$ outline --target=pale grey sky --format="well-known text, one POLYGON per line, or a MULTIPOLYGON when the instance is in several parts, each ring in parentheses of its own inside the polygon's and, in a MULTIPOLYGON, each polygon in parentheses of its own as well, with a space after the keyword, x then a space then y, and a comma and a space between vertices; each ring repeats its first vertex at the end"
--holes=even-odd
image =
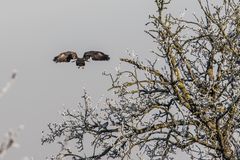
MULTIPOLYGON (((15 83, 6 95, 0 99, 0 138, 11 128, 16 128, 22 123, 26 128, 20 133, 17 141, 20 145, 19 149, 12 148, 4 158, 9 160, 20 159, 25 156, 34 157, 34 159, 42 159, 51 154, 51 151, 57 150, 56 145, 40 145, 41 131, 46 129, 48 123, 57 121, 60 117, 58 112, 68 107, 73 108, 77 105, 83 93, 83 88, 87 89, 88 93, 92 96, 95 102, 103 95, 108 94, 106 90, 110 87, 110 80, 106 77, 102 76, 102 71, 106 71, 114 73, 120 57, 127 56, 127 50, 133 50, 144 59, 150 57, 150 50, 153 50, 155 45, 150 37, 143 32, 148 28, 144 25, 148 20, 148 15, 155 13, 155 9, 154 0, 123 0, 119 1, 113 0, 43 0, 39 1, 35 0, 0 0, 0 53, 1 57, 0 62, 0 71, 1 75, 0 84, 1 89, 10 78, 13 69, 18 69, 18 74, 15 83), (78 52, 81 56, 85 50, 100 50, 110 55, 111 59, 109 62, 88 63, 84 70, 76 68, 74 64, 56 64, 52 62, 52 58, 58 53, 67 50, 72 50, 78 52)), ((192 12, 196 8, 190 0, 179 1, 174 0, 178 2, 170 8, 176 14, 180 14, 185 8, 190 7, 187 11, 192 12)))

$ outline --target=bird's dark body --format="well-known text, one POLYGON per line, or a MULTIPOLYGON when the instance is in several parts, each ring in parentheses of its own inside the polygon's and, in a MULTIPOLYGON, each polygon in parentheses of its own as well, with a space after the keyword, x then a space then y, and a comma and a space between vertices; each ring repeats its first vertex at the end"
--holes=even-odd
POLYGON ((76 66, 80 67, 85 66, 85 60, 82 58, 78 58, 76 61, 76 66))

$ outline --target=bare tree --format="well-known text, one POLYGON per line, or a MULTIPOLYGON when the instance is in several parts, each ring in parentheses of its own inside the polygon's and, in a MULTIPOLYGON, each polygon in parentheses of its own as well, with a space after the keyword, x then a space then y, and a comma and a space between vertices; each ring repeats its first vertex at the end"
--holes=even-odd
POLYGON ((208 0, 198 0, 199 7, 202 12, 202 16, 193 15, 192 20, 176 17, 169 13, 167 7, 172 0, 155 0, 157 7, 157 14, 150 16, 150 21, 147 25, 151 28, 147 32, 154 40, 159 47, 152 53, 157 57, 155 61, 141 62, 139 58, 121 58, 120 60, 134 66, 133 70, 119 71, 116 75, 108 74, 112 81, 112 89, 117 97, 116 99, 106 98, 106 102, 101 104, 101 110, 94 108, 87 94, 83 96, 84 103, 79 105, 79 109, 75 111, 66 111, 61 114, 64 118, 62 123, 49 123, 49 132, 42 137, 42 143, 52 143, 58 140, 63 150, 51 159, 64 159, 69 157, 74 160, 115 158, 128 159, 135 159, 147 156, 151 159, 172 159, 178 150, 183 152, 192 159, 220 159, 231 160, 240 159, 240 109, 239 105, 240 95, 240 12, 240 3, 236 0, 223 0, 221 5, 209 4, 208 0))

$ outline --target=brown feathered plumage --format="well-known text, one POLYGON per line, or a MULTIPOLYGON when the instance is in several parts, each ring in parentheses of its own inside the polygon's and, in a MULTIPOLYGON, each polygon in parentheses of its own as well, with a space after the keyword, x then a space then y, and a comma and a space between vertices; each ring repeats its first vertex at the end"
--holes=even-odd
POLYGON ((74 60, 73 63, 74 61, 76 62, 76 66, 78 66, 78 68, 85 66, 85 61, 86 61, 91 58, 92 60, 97 61, 105 61, 110 59, 109 55, 102 53, 104 52, 96 51, 91 51, 85 52, 82 58, 79 58, 76 53, 77 52, 68 51, 67 52, 63 52, 58 55, 59 56, 54 57, 53 61, 57 63, 60 62, 71 62, 69 61, 74 60))
POLYGON ((83 56, 84 59, 87 60, 90 58, 93 60, 97 61, 101 61, 108 60, 110 59, 109 55, 102 53, 104 52, 96 51, 87 51, 89 52, 85 52, 83 56))
POLYGON ((63 52, 58 55, 59 56, 54 57, 53 61, 57 63, 60 62, 70 62, 70 61, 78 58, 77 54, 75 53, 77 52, 68 51, 67 52, 63 52))

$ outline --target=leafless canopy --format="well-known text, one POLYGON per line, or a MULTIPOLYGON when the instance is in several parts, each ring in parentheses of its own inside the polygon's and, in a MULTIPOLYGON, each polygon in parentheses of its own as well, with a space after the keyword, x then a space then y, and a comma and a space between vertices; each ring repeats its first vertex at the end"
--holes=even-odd
POLYGON ((193 15, 192 19, 181 17, 176 17, 168 13, 167 7, 172 0, 155 0, 157 7, 157 14, 151 16, 148 25, 151 29, 146 31, 154 40, 158 46, 153 55, 157 57, 155 61, 142 62, 137 58, 124 58, 120 60, 133 66, 134 70, 119 71, 117 75, 107 74, 112 80, 112 91, 117 95, 116 99, 107 98, 105 103, 99 106, 100 110, 93 107, 88 96, 84 94, 84 103, 79 106, 79 110, 73 111, 66 110, 63 114, 64 119, 62 123, 49 123, 50 132, 42 138, 42 143, 51 143, 59 140, 63 150, 52 159, 63 159, 69 157, 75 160, 116 158, 127 159, 139 159, 146 156, 150 159, 172 159, 176 153, 183 152, 192 159, 223 159, 230 160, 239 159, 240 155, 240 108, 239 104, 240 96, 240 14, 240 3, 236 0, 223 0, 220 5, 212 4, 207 0, 198 0, 199 7, 202 12, 202 16, 193 15), (67 143, 74 143, 75 149, 67 149, 67 143), (85 150, 86 138, 92 148, 85 150))

